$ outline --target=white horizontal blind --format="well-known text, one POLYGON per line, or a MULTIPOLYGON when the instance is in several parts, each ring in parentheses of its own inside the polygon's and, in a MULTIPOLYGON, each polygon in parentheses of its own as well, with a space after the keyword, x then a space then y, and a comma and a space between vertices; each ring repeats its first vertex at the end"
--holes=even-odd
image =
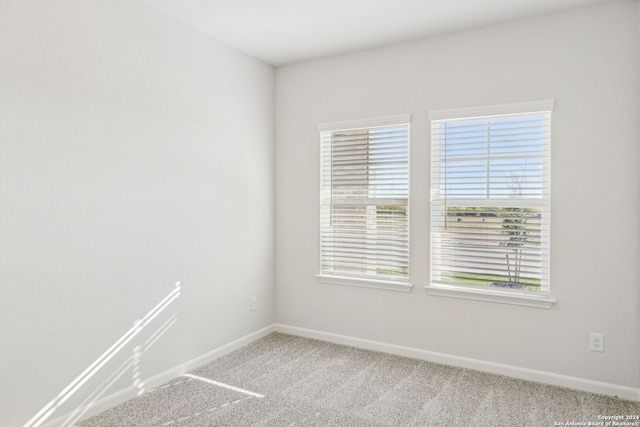
POLYGON ((528 113, 502 114, 487 116, 443 118, 432 120, 431 269, 431 281, 434 286, 452 286, 499 290, 515 289, 519 292, 548 294, 549 287, 550 113, 550 109, 528 113))
POLYGON ((389 120, 381 119, 384 125, 376 126, 374 121, 369 126, 353 128, 349 123, 339 124, 336 129, 327 130, 328 125, 321 128, 321 274, 392 281, 407 282, 409 275, 409 218, 408 205, 409 183, 409 130, 408 117, 400 116, 404 120, 388 125, 389 120))

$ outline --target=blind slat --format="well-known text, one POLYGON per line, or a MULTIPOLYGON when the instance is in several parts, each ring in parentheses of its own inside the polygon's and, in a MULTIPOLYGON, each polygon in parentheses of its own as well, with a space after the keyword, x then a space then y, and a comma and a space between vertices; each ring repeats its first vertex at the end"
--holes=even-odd
POLYGON ((432 121, 431 238, 431 283, 452 286, 498 286, 523 287, 532 292, 549 293, 549 215, 550 111, 533 113, 510 114, 451 119, 441 118, 432 121))
POLYGON ((409 125, 403 123, 396 125, 374 126, 346 131, 335 131, 325 130, 321 132, 321 270, 326 273, 357 277, 374 277, 378 279, 406 282, 408 277, 409 253, 408 213, 409 125))

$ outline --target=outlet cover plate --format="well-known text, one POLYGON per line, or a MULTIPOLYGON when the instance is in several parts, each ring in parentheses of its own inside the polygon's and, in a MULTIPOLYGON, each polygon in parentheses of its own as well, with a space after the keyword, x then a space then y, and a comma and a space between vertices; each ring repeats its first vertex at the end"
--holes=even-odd
POLYGON ((604 351, 604 339, 603 334, 599 333, 590 333, 589 338, 589 347, 591 351, 602 352, 604 351))

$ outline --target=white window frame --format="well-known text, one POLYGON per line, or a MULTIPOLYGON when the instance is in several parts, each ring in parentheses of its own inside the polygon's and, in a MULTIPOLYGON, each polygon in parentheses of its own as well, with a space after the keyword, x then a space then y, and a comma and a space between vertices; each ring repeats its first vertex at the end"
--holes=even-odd
MULTIPOLYGON (((405 292, 410 292, 412 288, 409 279, 409 180, 410 134, 410 114, 406 114, 367 119, 320 124, 318 128, 320 135, 320 165, 321 169, 320 186, 320 271, 316 276, 321 283, 354 286, 405 292), (406 242, 406 265, 407 273, 406 277, 396 277, 388 278, 378 273, 351 274, 339 271, 332 271, 327 266, 329 257, 323 246, 323 240, 331 233, 326 221, 332 214, 332 203, 337 199, 333 197, 331 180, 332 174, 328 169, 333 161, 326 156, 332 156, 332 149, 325 144, 330 143, 333 133, 390 128, 405 126, 407 130, 406 147, 406 197, 400 198, 406 201, 406 236, 399 239, 401 243, 406 242)), ((398 198, 389 199, 382 197, 379 203, 399 204, 398 198)))
MULTIPOLYGON (((440 189, 436 188, 440 171, 440 160, 435 157, 441 143, 438 130, 438 126, 448 121, 491 119, 502 116, 538 113, 544 114, 548 119, 549 128, 544 142, 545 158, 545 179, 550 182, 550 126, 551 116, 554 106, 554 100, 544 100, 531 102, 431 111, 429 114, 432 132, 431 139, 432 167, 431 174, 431 199, 430 282, 425 288, 428 294, 432 295, 520 305, 539 308, 550 308, 556 301, 550 297, 550 290, 548 280, 550 276, 550 246, 549 241, 550 231, 550 189, 548 184, 539 201, 532 201, 532 206, 539 207, 543 210, 542 227, 546 229, 541 243, 546 254, 542 261, 543 274, 546 278, 544 287, 538 291, 533 291, 485 286, 445 283, 441 281, 434 280, 439 268, 434 268, 434 257, 438 251, 434 249, 437 244, 436 231, 435 204, 443 199, 439 198, 440 189)), ((468 202, 477 207, 490 206, 500 206, 501 202, 497 199, 488 198, 485 203, 468 202)), ((455 202, 463 206, 466 202, 464 198, 455 202)), ((522 207, 530 202, 522 200, 522 207)))

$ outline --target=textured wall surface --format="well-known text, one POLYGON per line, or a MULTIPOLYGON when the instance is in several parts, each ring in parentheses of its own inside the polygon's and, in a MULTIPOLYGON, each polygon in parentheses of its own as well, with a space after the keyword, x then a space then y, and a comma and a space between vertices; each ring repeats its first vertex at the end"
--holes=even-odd
MULTIPOLYGON (((93 390, 164 325, 172 325, 136 362, 142 380, 151 377, 273 323, 273 227, 274 217, 273 152, 273 68, 205 37, 135 1, 66 0, 53 2, 1 1, 0 6, 0 338, 0 426, 23 425, 114 344, 181 282, 180 294, 49 418, 53 419, 75 407, 93 390), (258 311, 250 312, 251 296, 258 296, 258 311)), ((102 397, 132 385, 132 373, 128 370, 102 397)))
POLYGON ((283 324, 596 381, 636 388, 640 387, 640 238, 638 112, 638 2, 624 0, 373 50, 278 68, 276 72, 276 319, 283 324), (549 310, 426 295, 422 287, 429 282, 429 110, 434 110, 542 100, 556 99, 552 120, 551 293, 558 303, 549 310), (319 270, 319 139, 316 126, 320 123, 411 113, 411 277, 414 288, 410 294, 371 289, 320 284, 314 276, 319 270), (605 353, 594 353, 588 349, 589 331, 605 334, 605 353))

